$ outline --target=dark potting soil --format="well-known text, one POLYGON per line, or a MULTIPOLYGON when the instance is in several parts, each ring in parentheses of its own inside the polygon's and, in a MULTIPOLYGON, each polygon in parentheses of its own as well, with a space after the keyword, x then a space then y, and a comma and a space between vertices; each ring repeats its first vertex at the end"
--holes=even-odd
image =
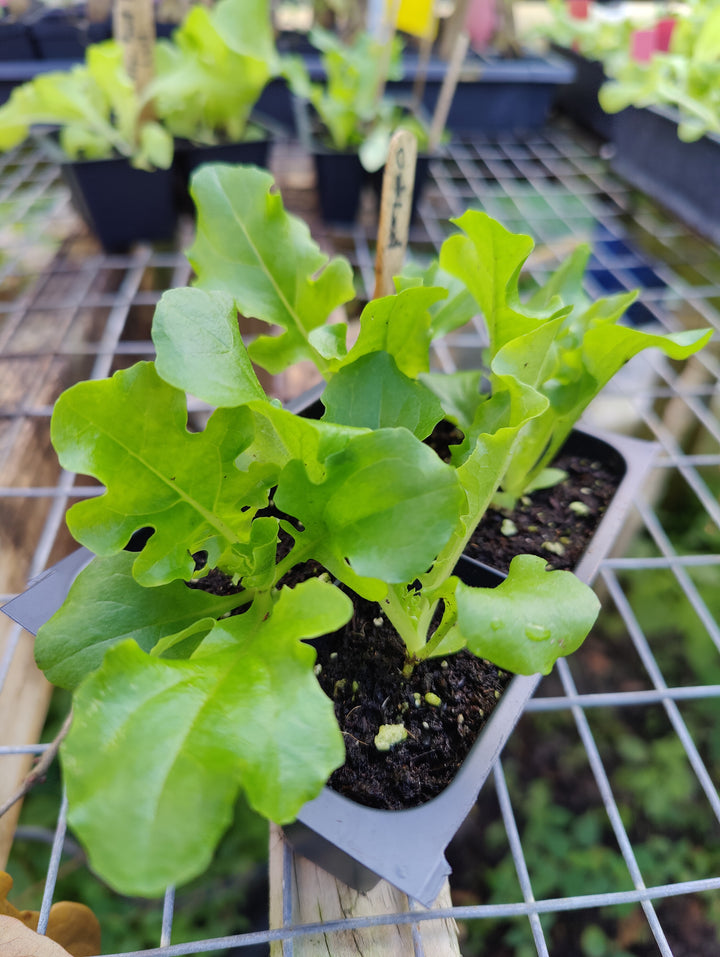
POLYGON ((596 530, 622 478, 614 464, 560 452, 552 466, 567 472, 567 478, 552 488, 536 491, 518 501, 512 512, 489 508, 466 548, 466 554, 505 573, 513 557, 519 554, 533 554, 546 559, 552 568, 573 570, 578 563, 596 530))
POLYGON ((405 652, 403 643, 376 605, 357 599, 354 617, 341 631, 311 642, 318 649, 318 682, 331 699, 346 743, 346 763, 331 776, 328 786, 363 805, 396 810, 416 806, 436 797, 452 780, 512 676, 466 652, 417 664, 409 677, 404 675, 405 652), (404 725, 407 738, 384 752, 375 746, 375 738, 381 725, 404 725))

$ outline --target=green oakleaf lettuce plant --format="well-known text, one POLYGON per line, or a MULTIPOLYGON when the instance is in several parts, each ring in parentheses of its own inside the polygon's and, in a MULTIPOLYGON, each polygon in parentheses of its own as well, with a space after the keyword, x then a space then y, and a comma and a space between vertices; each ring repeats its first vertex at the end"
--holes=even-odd
POLYGON ((0 107, 0 149, 7 151, 25 140, 33 127, 59 127, 58 138, 61 150, 70 159, 102 159, 118 156, 127 157, 138 168, 168 168, 172 162, 173 148, 172 137, 159 122, 142 120, 142 112, 147 100, 138 96, 131 81, 123 67, 121 47, 112 40, 88 47, 85 62, 67 71, 58 71, 42 74, 14 89, 7 103, 0 107))
MULTIPOLYGON (((377 95, 382 83, 378 71, 386 56, 383 44, 366 32, 359 32, 348 44, 326 29, 314 28, 309 36, 320 52, 326 75, 325 82, 312 82, 304 61, 298 57, 286 57, 283 62, 283 71, 294 94, 312 106, 317 123, 314 136, 325 146, 338 151, 357 151, 363 166, 370 172, 380 169, 386 160, 391 136, 399 128, 408 128, 416 135, 421 152, 427 146, 428 130, 420 119, 410 113, 391 97, 377 95)), ((396 35, 393 39, 389 58, 387 79, 401 79, 403 74, 401 61, 402 43, 396 35)))
MULTIPOLYGON (((559 478, 547 468, 588 405, 629 358, 647 348, 658 348, 675 360, 685 359, 707 343, 711 330, 692 330, 658 336, 618 322, 636 294, 625 293, 590 301, 581 287, 590 248, 583 243, 525 303, 520 300, 517 280, 534 246, 530 236, 512 233, 483 212, 469 211, 453 222, 459 230, 444 241, 437 262, 424 270, 414 269, 396 280, 400 295, 369 303, 360 317, 360 336, 351 347, 346 324, 328 322, 333 310, 354 297, 349 265, 340 257, 328 262, 311 240, 306 226, 284 213, 281 197, 272 191, 272 177, 260 171, 217 167, 195 177, 192 189, 198 212, 197 239, 188 254, 200 288, 222 290, 232 295, 239 311, 281 329, 279 334, 259 336, 248 348, 251 360, 274 374, 303 359, 312 361, 328 384, 324 397, 333 420, 356 426, 404 424, 420 438, 426 438, 441 413, 465 434, 468 442, 452 447, 452 460, 459 468, 472 453, 472 439, 490 409, 513 408, 530 395, 539 404, 521 427, 509 451, 500 484, 508 505, 518 496, 559 478), (490 339, 485 368, 440 375, 430 372, 430 343, 470 322, 479 310, 490 339), (355 374, 364 385, 355 387, 352 403, 336 406, 335 389, 347 396, 346 383, 355 374), (375 363, 373 386, 364 375, 369 363, 375 363)), ((219 363, 225 363, 225 339, 218 340, 206 329, 206 338, 219 363)), ((196 352, 197 323, 188 323, 186 355, 196 352)))
MULTIPOLYGON (((351 617, 350 597, 321 576, 284 588, 281 579, 293 568, 313 558, 356 594, 378 602, 406 643, 408 667, 429 655, 447 655, 463 647, 518 672, 548 671, 557 657, 575 650, 590 629, 599 607, 593 593, 567 572, 546 572, 543 560, 527 556, 515 560, 508 579, 495 590, 469 588, 452 575, 452 558, 461 551, 467 509, 477 508, 490 454, 501 460, 513 423, 477 436, 477 467, 455 470, 405 428, 357 428, 297 418, 264 397, 236 339, 238 388, 255 398, 215 410, 202 433, 188 432, 185 393, 159 376, 165 362, 139 364, 104 381, 80 383, 60 397, 53 415, 52 436, 63 466, 96 476, 108 490, 98 498, 77 504, 68 514, 69 528, 98 555, 78 577, 63 608, 38 632, 36 658, 56 683, 74 690, 73 725, 62 751, 71 825, 87 848, 93 868, 124 893, 160 894, 166 883, 186 880, 203 869, 229 820, 240 787, 256 810, 281 823, 291 820, 343 760, 342 736, 313 672, 315 653, 304 640, 338 629, 351 617), (182 583, 220 569, 244 586, 238 595, 215 598, 182 583), (132 532, 149 527, 154 531, 140 554, 122 550, 132 532), (293 544, 278 562, 277 542, 281 530, 293 544), (445 609, 439 627, 430 624, 440 601, 445 609), (266 514, 271 500, 280 513, 266 514), (232 607, 244 612, 226 618, 232 607)), ((197 313, 202 302, 232 314, 232 299, 219 293, 174 289, 159 306, 167 330, 174 314, 197 313)))
POLYGON ((202 871, 228 823, 240 788, 257 811, 280 823, 291 821, 343 760, 343 745, 330 702, 317 685, 310 639, 341 627, 352 617, 351 593, 378 604, 405 643, 407 671, 424 658, 450 655, 464 648, 512 673, 548 672, 557 658, 576 650, 597 616, 598 600, 570 572, 548 572, 542 558, 520 555, 496 589, 468 587, 453 574, 459 556, 503 480, 527 429, 552 406, 552 396, 533 356, 540 329, 548 352, 571 305, 559 305, 570 281, 561 269, 530 312, 516 301, 514 283, 530 244, 478 214, 461 217, 458 238, 476 251, 444 246, 440 264, 399 284, 398 293, 368 303, 351 346, 344 325, 326 321, 337 306, 353 297, 350 266, 321 254, 303 223, 286 213, 268 173, 219 165, 196 172, 192 187, 199 209, 197 238, 190 254, 198 274, 198 287, 167 291, 157 305, 152 332, 158 358, 118 372, 109 380, 78 383, 59 398, 52 417, 52 439, 64 468, 96 477, 106 492, 72 506, 66 519, 73 535, 97 556, 76 580, 63 607, 37 634, 36 658, 53 682, 74 692, 74 721, 61 753, 72 823, 97 871, 120 892, 153 895, 202 871), (446 377, 429 371, 431 339, 459 327, 477 310, 476 297, 490 318, 492 391, 480 388, 481 371, 446 377), (327 379, 322 420, 297 417, 264 395, 252 362, 277 370, 310 357, 327 379), (463 438, 446 463, 423 441, 442 418, 462 423, 463 438), (237 307, 279 328, 245 347, 238 332, 237 307), (237 594, 216 596, 188 586, 218 569, 241 587, 237 594), (202 431, 188 429, 188 394, 214 408, 202 431), (141 528, 152 532, 139 553, 124 548, 141 528), (304 570, 305 580, 288 588, 285 576, 304 570))
MULTIPOLYGON (((458 457, 447 464, 422 440, 444 415, 441 401, 422 379, 434 309, 448 291, 418 284, 369 305, 357 343, 343 352, 333 338, 297 328, 286 354, 300 354, 308 339, 319 340, 332 370, 322 421, 295 416, 264 394, 238 331, 235 299, 225 290, 175 289, 162 295, 153 321, 156 362, 142 362, 105 380, 78 383, 58 398, 50 431, 63 468, 93 476, 106 487, 102 495, 75 504, 66 515, 70 532, 96 556, 76 580, 62 609, 37 633, 36 660, 54 682, 73 691, 73 725, 61 751, 72 826, 88 850, 91 865, 123 893, 153 895, 202 871, 227 825, 240 788, 256 810, 279 823, 290 821, 343 761, 344 748, 331 703, 317 685, 310 639, 342 627, 352 616, 352 594, 377 603, 405 643, 407 672, 426 657, 450 655, 464 648, 510 672, 548 673, 557 658, 578 648, 599 611, 594 593, 569 572, 547 572, 544 560, 529 555, 516 558, 505 581, 495 589, 469 587, 453 574, 466 541, 498 486, 517 435, 548 401, 510 374, 501 377, 503 391, 479 399, 458 457), (218 568, 241 587, 237 594, 216 596, 188 586, 218 568), (188 394, 215 407, 202 431, 188 430, 188 394), (327 571, 288 588, 285 577, 313 560, 327 571), (141 552, 125 551, 127 542, 142 528, 151 532, 141 552), (410 348, 402 359, 395 338, 402 335, 410 348)), ((264 173, 243 170, 243 201, 268 210, 268 233, 259 251, 269 257, 276 231, 286 233, 272 273, 247 258, 238 265, 254 302, 262 302, 262 290, 283 301, 285 333, 295 318, 321 313, 346 294, 346 270, 339 260, 323 267, 305 229, 284 212, 264 173)), ((219 166, 198 173, 194 184, 215 183, 239 171, 219 166)))
POLYGON ((200 5, 192 6, 183 22, 170 39, 158 40, 155 54, 157 75, 150 90, 158 115, 171 134, 201 143, 236 142, 252 137, 254 129, 248 126, 253 108, 267 83, 279 70, 268 0, 221 0, 211 8, 200 5))
POLYGON ((175 137, 182 137, 204 144, 238 141, 259 136, 261 131, 249 124, 250 114, 267 82, 279 69, 267 0, 221 0, 211 9, 194 4, 172 38, 158 40, 154 47, 155 77, 139 96, 124 68, 121 45, 112 40, 88 47, 85 62, 67 71, 42 74, 15 89, 7 103, 0 108, 0 149, 7 150, 21 143, 33 127, 58 127, 58 141, 63 154, 71 160, 127 157, 138 169, 167 168, 172 164, 175 137), (145 119, 144 112, 152 102, 154 119, 145 119))

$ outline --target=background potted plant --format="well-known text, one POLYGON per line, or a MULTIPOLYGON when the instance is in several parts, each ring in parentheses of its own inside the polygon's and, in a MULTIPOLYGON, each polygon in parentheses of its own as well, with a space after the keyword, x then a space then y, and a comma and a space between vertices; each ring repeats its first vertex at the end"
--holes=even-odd
POLYGON ((268 118, 254 120, 252 114, 264 89, 279 69, 268 2, 264 0, 222 0, 213 7, 193 6, 170 40, 161 38, 156 45, 156 76, 148 91, 157 115, 165 128, 175 139, 178 156, 178 166, 184 181, 200 163, 214 161, 247 162, 265 166, 273 133, 268 129, 268 118))
POLYGON ((285 57, 283 69, 291 90, 297 99, 299 133, 315 163, 319 200, 323 218, 329 222, 352 222, 356 216, 363 184, 372 180, 378 193, 382 169, 386 160, 391 136, 399 128, 409 128, 417 137, 421 155, 417 165, 414 202, 418 199, 427 171, 427 157, 428 131, 425 123, 406 106, 385 93, 386 81, 402 76, 402 43, 396 35, 387 46, 363 30, 346 42, 327 30, 314 28, 309 37, 320 52, 321 79, 314 79, 305 59, 298 56, 285 57))
POLYGON ((706 0, 691 0, 680 15, 650 8, 642 19, 620 18, 602 7, 591 3, 582 17, 573 16, 573 6, 552 0, 553 21, 542 32, 594 62, 578 74, 588 82, 562 89, 558 102, 573 118, 614 141, 613 167, 625 178, 650 195, 708 238, 717 241, 720 236, 720 209, 711 183, 717 161, 720 130, 719 55, 720 20, 717 5, 706 0))
POLYGON ((45 140, 46 149, 62 163, 63 173, 70 186, 76 206, 107 250, 123 249, 137 239, 169 239, 173 234, 176 222, 174 183, 171 167, 173 155, 173 139, 158 121, 143 118, 144 99, 140 98, 122 65, 122 50, 113 40, 88 48, 86 62, 68 70, 42 74, 14 90, 9 100, 0 110, 0 149, 9 149, 23 141, 34 127, 56 128, 56 139, 48 135, 45 140))
POLYGON ((694 0, 686 14, 679 18, 669 40, 669 48, 658 41, 657 30, 648 37, 635 37, 635 43, 624 60, 615 59, 607 71, 610 80, 599 90, 600 103, 605 110, 615 114, 614 139, 616 149, 612 164, 617 171, 711 240, 720 241, 720 200, 712 187, 720 151, 720 9, 705 0, 694 0))
POLYGON ((607 78, 605 63, 629 46, 631 32, 640 25, 628 15, 619 17, 614 8, 584 0, 548 0, 547 6, 550 17, 548 22, 537 26, 532 35, 550 40, 552 49, 573 65, 575 74, 571 81, 557 87, 554 104, 575 122, 606 140, 612 137, 613 118, 599 105, 598 94, 600 88, 607 78))
POLYGON ((44 141, 53 156, 61 162, 77 205, 106 250, 125 250, 133 241, 171 239, 175 230, 178 200, 184 206, 189 172, 201 162, 230 155, 261 164, 267 156, 268 134, 249 121, 251 110, 277 64, 266 0, 247 4, 239 0, 221 0, 210 12, 206 7, 194 6, 173 38, 155 42, 155 78, 139 93, 124 69, 122 47, 113 40, 88 47, 84 64, 42 75, 14 90, 8 102, 0 110, 0 148, 8 149, 23 141, 35 127, 56 129, 56 138, 44 141))

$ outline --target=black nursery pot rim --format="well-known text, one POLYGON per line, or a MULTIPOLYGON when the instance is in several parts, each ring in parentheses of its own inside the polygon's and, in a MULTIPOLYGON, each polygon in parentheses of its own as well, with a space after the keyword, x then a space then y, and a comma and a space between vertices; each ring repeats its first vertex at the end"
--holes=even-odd
POLYGON ((653 105, 646 107, 629 107, 614 116, 612 170, 637 189, 644 193, 701 236, 716 244, 720 243, 720 195, 715 187, 720 156, 720 135, 709 130, 696 140, 683 142, 678 136, 678 127, 681 117, 677 109, 669 105, 653 105))

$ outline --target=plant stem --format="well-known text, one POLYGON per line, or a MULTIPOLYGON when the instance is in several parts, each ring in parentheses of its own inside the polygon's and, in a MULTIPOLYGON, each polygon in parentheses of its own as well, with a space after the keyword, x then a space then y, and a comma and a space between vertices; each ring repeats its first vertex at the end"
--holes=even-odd
POLYGON ((70 711, 65 720, 59 732, 47 748, 41 755, 32 769, 25 778, 15 793, 8 798, 0 807, 0 818, 29 792, 33 787, 43 779, 58 753, 61 744, 69 731, 72 720, 72 711, 70 711))
POLYGON ((417 658, 423 660, 432 656, 437 648, 457 621, 457 607, 454 599, 446 596, 443 601, 445 605, 442 620, 430 639, 426 642, 421 650, 416 655, 417 658))
POLYGON ((420 627, 420 622, 413 619, 398 593, 397 588, 405 588, 405 586, 397 586, 389 585, 387 595, 381 604, 387 617, 402 639, 407 649, 408 657, 416 657, 423 647, 424 643, 425 633, 420 627))
POLYGON ((303 544, 300 538, 301 544, 297 544, 298 538, 295 544, 289 553, 275 565, 275 585, 295 566, 309 557, 312 549, 312 542, 307 544, 303 544))

